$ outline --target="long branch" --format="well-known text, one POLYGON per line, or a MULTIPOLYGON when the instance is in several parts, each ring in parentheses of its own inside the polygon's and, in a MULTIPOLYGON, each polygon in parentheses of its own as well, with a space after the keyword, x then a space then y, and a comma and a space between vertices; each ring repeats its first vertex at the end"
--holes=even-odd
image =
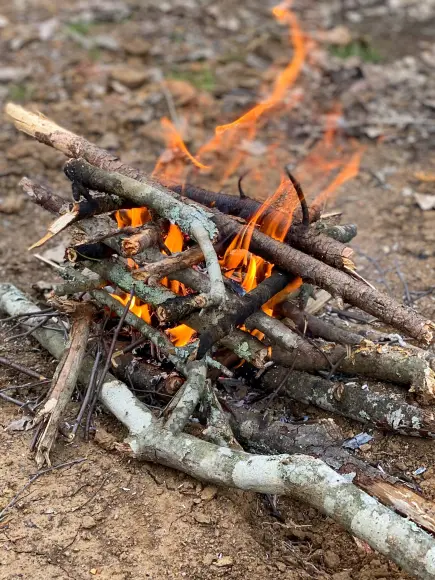
POLYGON ((213 223, 209 220, 206 212, 198 206, 187 205, 170 193, 162 186, 149 178, 140 182, 118 173, 109 173, 93 166, 83 159, 71 159, 65 165, 64 169, 66 174, 73 183, 79 183, 86 188, 115 195, 127 199, 139 207, 144 206, 153 210, 163 217, 176 224, 196 241, 202 249, 212 283, 211 295, 215 304, 221 304, 225 297, 225 290, 222 275, 217 256, 212 244, 212 240, 217 237, 217 231, 213 223))
MULTIPOLYGON (((8 103, 5 108, 5 112, 13 121, 17 129, 26 133, 41 142, 62 152, 67 156, 76 159, 81 157, 93 165, 110 172, 116 172, 142 182, 148 183, 150 179, 148 175, 141 171, 125 164, 118 158, 107 151, 96 146, 85 139, 61 127, 52 121, 12 103, 8 103)), ((353 264, 350 259, 353 251, 339 242, 312 229, 306 230, 296 225, 289 230, 289 242, 334 266, 341 267, 347 265, 352 268, 353 264)), ((216 197, 216 193, 205 192, 194 187, 189 187, 189 195, 193 198, 195 189, 199 193, 200 201, 208 207, 213 204, 213 200, 208 200, 207 193, 216 197)), ((244 199, 240 205, 249 208, 245 215, 249 217, 259 208, 259 202, 244 199)), ((237 215, 238 211, 233 211, 237 198, 230 196, 226 199, 223 210, 237 215)), ((279 219, 281 213, 271 209, 279 219)), ((312 219, 317 219, 319 215, 312 215, 312 219)), ((172 191, 178 191, 175 186, 172 191)), ((120 208, 115 206, 113 210, 120 208)), ((288 216, 284 216, 287 222, 288 216)))
MULTIPOLYGON (((260 456, 214 445, 183 433, 175 435, 168 430, 162 429, 151 413, 131 392, 125 385, 109 374, 102 387, 100 397, 104 405, 129 429, 130 436, 123 448, 134 457, 160 463, 180 470, 198 479, 251 491, 292 496, 310 504, 332 518, 353 534, 367 542, 371 547, 395 561, 398 565, 418 578, 428 580, 435 578, 435 542, 432 537, 414 524, 396 514, 350 482, 349 477, 340 475, 320 460, 304 455, 294 455, 260 456)), ((0 308, 11 315, 29 312, 35 309, 34 304, 16 288, 8 284, 1 284, 0 289, 0 308)), ((65 345, 63 340, 54 330, 38 328, 33 332, 36 339, 56 357, 61 358, 65 345)), ((80 379, 85 382, 89 379, 92 363, 83 365, 80 379)))

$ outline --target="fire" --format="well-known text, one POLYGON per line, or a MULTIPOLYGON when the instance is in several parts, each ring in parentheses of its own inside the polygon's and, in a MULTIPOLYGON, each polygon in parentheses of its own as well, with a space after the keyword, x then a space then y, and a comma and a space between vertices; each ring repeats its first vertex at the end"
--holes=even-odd
POLYGON ((166 332, 170 338, 174 345, 179 347, 184 346, 192 339, 196 331, 184 324, 182 324, 173 328, 166 330, 166 332))
MULTIPOLYGON (((141 318, 148 324, 151 324, 151 311, 149 305, 145 304, 140 304, 140 300, 135 296, 133 296, 129 309, 132 313, 141 318)), ((119 301, 119 302, 125 306, 129 300, 129 295, 125 294, 123 297, 112 293, 112 297, 119 301)))
MULTIPOLYGON (((269 95, 232 122, 217 126, 212 138, 193 155, 186 146, 181 129, 165 117, 161 121, 167 147, 160 156, 152 174, 164 183, 184 184, 189 167, 215 178, 222 185, 240 168, 249 155, 249 145, 254 141, 259 129, 271 115, 279 109, 287 111, 302 98, 294 90, 288 103, 285 98, 300 76, 307 59, 310 40, 305 37, 295 13, 291 9, 291 0, 287 0, 272 9, 274 17, 280 22, 288 26, 290 43, 293 48, 291 62, 277 75, 269 95)), ((273 194, 266 199, 230 243, 220 261, 225 276, 235 281, 248 293, 272 273, 274 265, 255 255, 250 250, 253 231, 257 229, 277 240, 284 241, 291 226, 294 212, 299 205, 297 194, 287 175, 283 175, 273 194)), ((297 167, 296 173, 301 181, 305 184, 305 176, 312 177, 317 187, 320 182, 321 191, 314 200, 314 204, 323 204, 344 183, 358 174, 363 149, 358 148, 349 159, 335 144, 338 125, 342 112, 338 103, 325 118, 325 129, 323 138, 297 167), (330 175, 334 171, 338 172, 332 180, 330 175)), ((279 157, 279 141, 269 146, 262 162, 249 172, 249 179, 254 181, 258 189, 266 190, 270 183, 263 168, 283 167, 289 160, 282 163, 279 157)), ((146 207, 117 212, 116 217, 119 227, 140 225, 150 220, 151 216, 146 207)), ((183 346, 193 339, 196 331, 182 324, 165 331, 175 346, 183 346)), ((170 224, 164 243, 171 253, 182 252, 186 242, 178 226, 170 224)), ((272 316, 276 305, 302 284, 302 280, 298 277, 263 307, 263 311, 272 316)), ((134 297, 130 309, 151 324, 152 312, 149 306, 134 297)), ((160 281, 178 295, 187 295, 186 288, 177 281, 170 281, 166 278, 160 281)), ((121 303, 126 304, 129 296, 115 296, 121 303)), ((253 330, 254 335, 262 339, 262 334, 253 330)))
POLYGON ((285 2, 273 8, 272 12, 277 20, 284 23, 288 23, 290 28, 289 35, 294 51, 292 60, 284 70, 276 79, 272 94, 249 111, 233 122, 228 124, 216 127, 216 134, 220 135, 225 132, 236 128, 240 126, 255 124, 260 117, 267 111, 282 101, 289 88, 294 84, 302 69, 306 56, 306 48, 303 35, 297 18, 293 12, 289 9, 291 2, 285 2))
POLYGON ((363 148, 359 148, 353 154, 335 178, 314 200, 313 204, 319 205, 332 198, 332 194, 342 185, 347 181, 357 176, 359 172, 361 159, 363 152, 363 148))

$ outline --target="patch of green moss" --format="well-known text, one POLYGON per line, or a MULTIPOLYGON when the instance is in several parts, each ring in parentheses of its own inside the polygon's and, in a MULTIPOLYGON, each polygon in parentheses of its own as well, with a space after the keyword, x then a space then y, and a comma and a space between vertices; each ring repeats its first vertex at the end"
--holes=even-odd
POLYGON ((88 36, 93 26, 93 22, 82 21, 78 21, 76 22, 68 23, 66 26, 67 30, 73 32, 82 36, 88 36))
POLYGON ((337 46, 335 45, 328 47, 331 54, 339 58, 346 59, 357 56, 364 62, 376 63, 380 62, 382 58, 378 51, 365 39, 359 39, 353 41, 346 45, 342 46, 337 46))
POLYGON ((34 87, 30 85, 26 84, 13 84, 9 86, 8 92, 8 96, 10 100, 14 102, 23 103, 31 100, 32 96, 34 92, 34 87))
POLYGON ((216 79, 214 74, 212 70, 207 67, 204 67, 198 70, 182 71, 177 70, 170 73, 167 77, 177 80, 183 80, 190 83, 199 90, 211 92, 213 91, 216 85, 216 79))

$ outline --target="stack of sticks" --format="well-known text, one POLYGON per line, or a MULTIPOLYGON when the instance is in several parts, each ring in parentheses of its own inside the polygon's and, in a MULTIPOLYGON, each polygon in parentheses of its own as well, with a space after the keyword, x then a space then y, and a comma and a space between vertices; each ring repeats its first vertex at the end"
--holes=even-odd
MULTIPOLYGON (((87 386, 72 438, 87 412, 87 425, 98 399, 129 428, 130 438, 117 448, 135 457, 164 463, 201 479, 262 492, 293 495, 311 503, 420 578, 435 578, 435 545, 433 538, 392 511, 388 506, 435 533, 435 506, 402 482, 374 468, 342 448, 339 430, 328 421, 302 426, 265 420, 264 414, 223 401, 216 386, 222 377, 232 377, 240 360, 257 371, 254 388, 269 393, 268 404, 279 394, 388 431, 423 437, 435 437, 435 419, 430 408, 435 392, 435 359, 426 348, 432 344, 435 324, 371 286, 357 274, 348 243, 356 233, 356 227, 322 220, 319 208, 302 206, 282 243, 252 227, 250 251, 275 266, 272 275, 242 297, 223 274, 218 257, 261 204, 251 199, 206 191, 190 186, 166 188, 142 172, 122 163, 119 159, 43 117, 11 104, 5 109, 17 128, 70 157, 63 168, 73 187, 74 206, 48 188, 25 177, 20 184, 33 201, 57 217, 40 244, 71 225, 81 240, 66 250, 67 264, 60 273, 66 280, 56 288, 51 304, 71 317, 71 333, 67 346, 54 331, 41 327, 37 315, 28 316, 27 323, 35 326, 33 334, 60 362, 44 405, 34 418, 37 464, 48 463, 61 417, 78 381, 87 386), (316 287, 362 310, 403 334, 408 343, 390 344, 382 332, 343 329, 306 311, 305 289, 316 287), (121 379, 150 392, 155 389, 157 367, 139 360, 131 371, 132 348, 147 343, 150 354, 166 363, 165 394, 170 401, 158 416, 136 398, 121 379), (99 345, 90 357, 88 339, 102 309, 120 318, 106 354, 99 345), (143 226, 118 228, 112 213, 145 206, 153 218, 143 226), (161 233, 173 222, 191 240, 189 249, 169 256, 161 233), (195 330, 195 339, 184 346, 176 346, 162 329, 177 322, 195 330), (376 392, 366 388, 364 377, 409 388, 413 401, 388 388, 376 392), (152 307, 154 325, 129 309, 134 298, 152 307), (127 327, 140 335, 138 342, 119 349, 120 332, 127 327), (164 278, 183 284, 190 291, 181 297, 159 282, 164 278), (203 427, 196 437, 188 434, 195 412, 203 427), (301 278, 303 283, 298 297, 282 294, 301 278), (271 317, 260 308, 280 294, 271 317), (266 456, 242 452, 241 442, 246 448, 281 454, 266 456), (382 517, 384 531, 372 533, 382 517), (125 294, 122 302, 114 296, 121 291, 125 294), (250 333, 255 330, 263 335, 261 340, 250 333), (358 379, 342 380, 347 374, 358 379)), ((0 308, 13 317, 35 312, 35 307, 20 291, 9 285, 0 285, 0 308)), ((269 207, 265 212, 273 219, 280 210, 269 207)))

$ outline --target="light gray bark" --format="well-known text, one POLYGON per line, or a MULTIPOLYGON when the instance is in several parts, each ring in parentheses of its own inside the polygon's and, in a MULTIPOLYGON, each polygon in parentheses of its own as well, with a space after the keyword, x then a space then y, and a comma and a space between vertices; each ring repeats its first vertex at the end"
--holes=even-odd
MULTIPOLYGON (((351 483, 351 477, 339 475, 322 461, 305 455, 284 455, 268 456, 256 455, 215 445, 183 433, 176 435, 162 426, 147 408, 132 393, 125 384, 108 374, 101 390, 100 400, 129 430, 130 436, 123 447, 134 457, 163 464, 180 470, 202 480, 256 492, 291 496, 308 503, 334 519, 352 534, 364 540, 374 549, 390 558, 415 577, 424 580, 435 580, 435 542, 433 538, 412 522, 399 516, 351 483)), ((0 284, 0 309, 12 315, 35 311, 35 305, 20 291, 10 284, 0 284)), ((53 330, 39 328, 34 331, 35 338, 57 358, 61 358, 65 345, 64 340, 53 330)), ((82 365, 81 380, 85 383, 89 378, 93 361, 89 358, 91 364, 82 365)))

